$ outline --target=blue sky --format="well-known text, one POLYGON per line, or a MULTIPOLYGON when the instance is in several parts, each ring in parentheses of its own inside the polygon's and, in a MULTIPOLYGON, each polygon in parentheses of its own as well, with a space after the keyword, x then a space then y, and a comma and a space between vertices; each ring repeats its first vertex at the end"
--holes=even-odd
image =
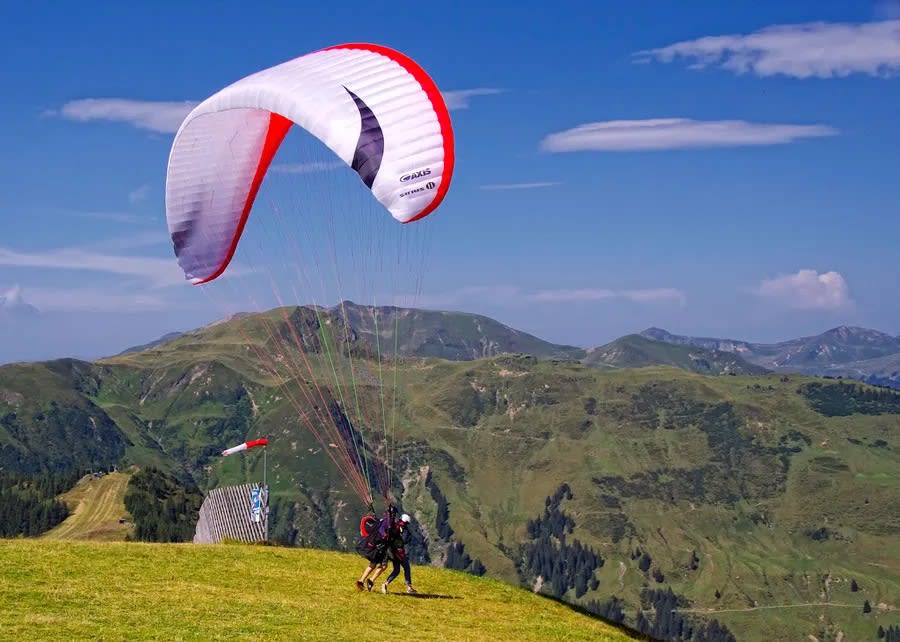
MULTIPOLYGON (((659 2, 650 6, 619 2, 335 3, 138 3, 83 3, 46 10, 24 2, 5 2, 0 10, 0 52, 1 114, 5 129, 0 166, 0 362, 61 356, 95 357, 216 319, 229 309, 257 309, 305 299, 310 291, 290 287, 293 261, 281 236, 293 222, 291 206, 306 189, 345 186, 341 172, 269 175, 234 264, 236 279, 205 290, 184 283, 166 230, 164 200, 166 164, 174 131, 192 104, 250 73, 331 44, 367 40, 399 49, 423 65, 447 97, 456 134, 457 164, 450 194, 409 245, 428 254, 419 305, 477 312, 554 341, 591 347, 655 324, 674 332, 765 341, 815 334, 842 323, 900 333, 900 306, 895 277, 900 240, 900 124, 900 5, 896 2, 659 2)), ((276 161, 281 167, 329 160, 322 152, 290 138, 276 161)), ((310 225, 286 234, 292 239, 327 247, 326 228, 310 225)), ((419 273, 397 273, 395 294, 412 285, 419 273)), ((401 232, 379 224, 378 237, 392 243, 401 232)), ((340 266, 349 280, 361 278, 346 261, 340 266)), ((349 185, 345 208, 360 202, 349 185)), ((367 280, 357 291, 381 296, 367 280)), ((335 303, 335 292, 324 292, 320 303, 335 303)))

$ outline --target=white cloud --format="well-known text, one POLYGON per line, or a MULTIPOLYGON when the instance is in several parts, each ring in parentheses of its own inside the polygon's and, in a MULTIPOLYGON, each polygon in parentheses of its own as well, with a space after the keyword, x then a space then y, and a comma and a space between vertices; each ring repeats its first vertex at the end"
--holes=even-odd
POLYGON ((487 185, 480 186, 482 190, 509 190, 534 189, 555 186, 561 184, 557 182, 531 182, 529 183, 499 184, 487 185))
POLYGON ((564 289, 542 290, 525 296, 528 300, 543 302, 572 302, 599 301, 613 299, 622 299, 639 303, 650 303, 676 301, 683 306, 686 302, 686 295, 679 290, 670 288, 642 289, 616 290, 599 288, 595 289, 564 289))
MULTIPOLYGON (((751 73, 765 77, 779 74, 799 78, 823 78, 842 77, 857 73, 873 76, 887 76, 900 70, 900 19, 863 23, 834 23, 818 22, 799 24, 770 26, 749 34, 735 34, 703 37, 635 53, 639 63, 654 59, 668 63, 680 58, 692 61, 691 68, 698 69, 715 66, 740 74, 751 73)), ((886 4, 884 11, 890 13, 897 5, 886 4)))
POLYGON ((58 115, 67 119, 81 122, 96 121, 118 122, 160 133, 175 133, 183 120, 198 103, 193 101, 144 101, 115 98, 87 98, 68 102, 58 111, 47 112, 48 115, 58 115))
POLYGON ((835 271, 820 273, 811 269, 801 269, 797 273, 784 275, 762 281, 755 291, 759 296, 782 303, 792 308, 804 310, 834 310, 843 308, 851 304, 847 283, 843 276, 835 271))
POLYGON ((634 302, 644 302, 648 303, 672 301, 677 301, 681 306, 685 306, 687 301, 686 294, 679 290, 671 288, 658 288, 654 289, 647 289, 625 290, 618 293, 621 297, 634 302))
POLYGON ((551 134, 544 138, 540 145, 543 150, 553 152, 567 152, 591 150, 602 151, 635 151, 698 148, 773 145, 789 143, 797 139, 835 135, 838 131, 823 125, 801 125, 752 123, 738 120, 702 121, 679 118, 605 121, 584 124, 571 129, 551 134))
POLYGON ((38 313, 38 309, 25 300, 22 294, 22 290, 19 285, 15 285, 5 291, 0 291, 0 317, 5 318, 11 316, 15 317, 22 316, 31 316, 38 313))
MULTIPOLYGON (((160 133, 175 133, 185 118, 200 101, 148 101, 119 98, 87 98, 67 102, 58 110, 49 110, 43 113, 49 116, 60 116, 67 119, 81 122, 100 121, 126 123, 138 128, 160 133)), ((443 92, 449 110, 469 108, 471 97, 500 94, 504 90, 493 88, 475 88, 462 90, 443 92)))
POLYGON ((81 288, 63 290, 33 289, 29 291, 29 299, 34 302, 43 311, 84 311, 129 312, 159 310, 172 307, 173 302, 161 297, 139 293, 118 293, 102 290, 87 288, 81 288))
MULTIPOLYGON (((162 310, 176 306, 185 308, 184 300, 158 294, 161 289, 180 286, 191 287, 174 257, 170 259, 109 254, 98 250, 120 250, 158 243, 158 233, 119 238, 78 248, 60 248, 37 252, 20 252, 0 247, 0 266, 51 270, 91 272, 122 277, 104 285, 86 285, 82 287, 54 289, 28 288, 28 303, 24 302, 20 287, 15 287, 5 293, 0 290, 0 316, 4 313, 28 311, 35 312, 76 311, 132 312, 162 310)), ((232 263, 218 281, 243 277, 263 270, 232 263)))
POLYGON ((152 231, 150 230, 130 235, 116 236, 98 240, 79 246, 80 250, 95 252, 99 251, 116 252, 144 247, 161 246, 171 247, 171 239, 163 222, 161 230, 152 231))
POLYGON ((0 306, 9 307, 19 305, 22 301, 21 286, 15 285, 0 294, 0 306))
POLYGON ((443 92, 441 93, 449 110, 464 109, 470 107, 470 99, 475 96, 494 95, 503 93, 503 89, 491 88, 474 88, 476 89, 459 90, 443 92))
POLYGON ((142 278, 155 287, 162 287, 187 283, 181 270, 174 258, 170 259, 103 254, 79 249, 65 248, 29 253, 0 248, 0 265, 50 269, 93 271, 142 278))
POLYGON ((151 187, 149 184, 145 184, 132 191, 128 194, 128 199, 131 204, 136 204, 145 200, 148 196, 150 192, 151 187))
MULTIPOLYGON (((39 252, 20 252, 0 247, 0 265, 46 269, 95 272, 128 277, 133 279, 121 285, 138 290, 142 288, 160 288, 189 285, 175 258, 164 258, 133 256, 101 253, 95 250, 103 243, 90 247, 74 247, 53 249, 39 252)), ((248 267, 232 262, 227 269, 217 280, 221 281, 256 274, 265 271, 262 267, 248 267)), ((132 238, 122 237, 119 247, 135 247, 148 245, 146 237, 138 236, 132 238)), ((116 239, 112 239, 110 243, 115 244, 116 239)))
POLYGON ((477 286, 467 286, 446 292, 424 295, 401 295, 394 298, 394 305, 410 307, 417 306, 436 307, 457 305, 475 299, 490 300, 494 302, 514 300, 520 294, 520 290, 517 286, 503 285, 485 286, 479 285, 477 286))
POLYGON ((487 300, 493 303, 513 303, 517 302, 550 303, 594 302, 608 300, 625 300, 637 303, 662 303, 676 301, 682 306, 686 305, 686 295, 679 290, 670 288, 616 290, 601 288, 567 289, 547 289, 528 292, 517 286, 507 285, 486 285, 482 286, 469 286, 441 293, 416 297, 407 296, 396 299, 394 305, 417 306, 440 306, 459 305, 475 300, 487 300))
POLYGON ((270 172, 286 174, 303 174, 331 170, 347 166, 341 161, 330 161, 332 162, 319 161, 309 162, 284 164, 273 164, 270 169, 270 172))
POLYGON ((87 218, 110 221, 120 223, 138 223, 147 218, 135 214, 122 212, 104 211, 85 211, 63 210, 57 210, 61 213, 68 215, 87 218))
POLYGON ((596 288, 590 289, 562 289, 542 290, 525 296, 530 301, 548 302, 598 301, 609 299, 615 297, 615 291, 608 289, 596 288))

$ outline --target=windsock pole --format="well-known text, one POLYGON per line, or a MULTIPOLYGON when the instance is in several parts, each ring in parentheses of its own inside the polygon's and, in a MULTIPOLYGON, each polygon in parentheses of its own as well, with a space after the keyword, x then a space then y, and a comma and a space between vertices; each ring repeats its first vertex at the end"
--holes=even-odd
POLYGON ((267 454, 268 438, 259 438, 261 439, 249 440, 236 446, 223 450, 221 454, 226 457, 230 455, 256 447, 263 446, 263 452, 264 466, 263 473, 263 485, 259 492, 265 492, 265 524, 264 541, 268 544, 268 498, 267 475, 267 454))

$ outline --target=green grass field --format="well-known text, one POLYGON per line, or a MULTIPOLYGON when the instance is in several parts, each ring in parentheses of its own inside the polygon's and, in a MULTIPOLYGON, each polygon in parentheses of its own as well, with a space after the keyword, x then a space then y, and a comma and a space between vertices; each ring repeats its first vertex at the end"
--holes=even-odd
MULTIPOLYGON (((8 615, 0 626, 0 640, 31 640, 362 640, 374 637, 416 640, 616 641, 632 639, 620 631, 561 604, 495 580, 415 565, 412 576, 419 595, 356 592, 354 584, 366 562, 360 556, 314 550, 245 545, 216 545, 66 542, 43 540, 1 540, 0 545, 0 609, 8 615)), ((402 577, 391 586, 402 592, 402 577)))
MULTIPOLYGON (((344 406, 355 417, 358 396, 362 419, 355 422, 373 449, 383 443, 389 425, 394 490, 420 530, 432 565, 445 564, 449 542, 457 542, 496 579, 560 592, 543 576, 521 566, 529 540, 526 524, 543 513, 546 499, 565 482, 574 494, 561 507, 576 524, 570 538, 601 553, 605 564, 594 571, 598 586, 579 597, 572 586, 561 595, 570 601, 622 599, 627 624, 634 625, 644 589, 671 589, 685 600, 684 610, 726 624, 739 640, 868 638, 896 621, 900 600, 900 494, 899 403, 882 391, 841 392, 840 383, 798 375, 703 376, 666 365, 610 371, 570 361, 554 362, 521 355, 504 355, 470 362, 451 362, 433 358, 400 362, 396 417, 392 409, 394 379, 386 376, 387 415, 383 415, 377 364, 355 355, 352 378, 341 360, 344 406), (441 536, 435 488, 447 502, 452 535, 441 536), (653 560, 640 568, 643 553, 653 560)), ((327 549, 351 545, 361 506, 328 455, 335 446, 320 442, 297 409, 317 400, 319 387, 333 383, 326 355, 309 353, 312 368, 280 384, 254 352, 267 337, 247 319, 180 338, 162 347, 93 364, 66 361, 0 368, 0 390, 11 405, 0 438, 15 446, 10 464, 41 456, 54 465, 158 466, 194 481, 203 490, 262 478, 260 451, 222 459, 218 450, 254 436, 269 435, 268 476, 274 510, 272 539, 327 549)), ((288 352, 284 364, 306 358, 288 352)), ((269 357, 282 351, 270 345, 269 357)))

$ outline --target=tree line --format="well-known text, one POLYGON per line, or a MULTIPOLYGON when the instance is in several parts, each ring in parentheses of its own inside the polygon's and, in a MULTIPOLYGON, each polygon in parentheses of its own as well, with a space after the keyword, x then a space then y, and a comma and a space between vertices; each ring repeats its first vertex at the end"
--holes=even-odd
MULTIPOLYGON (((449 522, 449 503, 432 476, 430 469, 426 476, 425 485, 436 505, 435 527, 438 535, 441 539, 448 540, 449 544, 444 562, 444 567, 450 569, 464 571, 480 577, 486 573, 486 568, 479 558, 473 559, 465 550, 464 544, 457 539, 451 539, 455 532, 449 522)), ((418 529, 414 529, 412 543, 416 549, 422 549, 427 557, 427 548, 418 533, 418 529)), ((415 557, 410 553, 410 559, 416 561, 415 557)))
POLYGON ((637 611, 636 626, 638 631, 655 639, 670 642, 736 642, 736 638, 727 627, 714 619, 707 622, 690 620, 677 611, 686 605, 686 600, 668 589, 645 589, 642 594, 642 608, 637 611))
MULTIPOLYGON (((575 522, 561 507, 564 500, 572 500, 573 494, 568 484, 563 483, 554 494, 545 498, 545 509, 542 515, 527 522, 526 528, 528 540, 523 547, 519 573, 527 584, 540 577, 544 580, 541 591, 561 600, 573 589, 576 601, 590 591, 597 591, 599 583, 593 572, 604 565, 604 560, 594 549, 571 537, 574 532, 575 522)), ((678 611, 688 604, 686 599, 677 595, 668 587, 656 589, 645 588, 642 593, 640 607, 631 626, 639 632, 653 639, 669 642, 736 642, 729 628, 715 620, 706 621, 694 615, 690 620, 678 611)), ((625 624, 624 602, 614 595, 605 601, 591 599, 581 605, 585 610, 610 622, 625 624)), ((646 576, 651 569, 653 559, 647 552, 635 549, 630 556, 646 576)), ((699 567, 699 558, 693 550, 689 566, 694 570, 699 567)), ((660 569, 654 569, 653 576, 659 584, 665 580, 660 569)))
POLYGON ((37 536, 51 529, 66 519, 69 514, 69 508, 56 497, 74 486, 81 474, 75 471, 54 474, 34 475, 0 471, 0 537, 37 536))
POLYGON ((184 482, 156 468, 151 467, 140 471, 131 477, 124 499, 125 507, 132 516, 134 524, 134 533, 130 539, 152 542, 183 542, 192 541, 199 516, 199 512, 204 498, 198 487, 192 482, 184 482))
POLYGON ((590 590, 597 590, 599 583, 593 572, 604 565, 604 559, 593 549, 575 538, 568 542, 566 537, 574 532, 575 521, 560 508, 563 498, 572 499, 572 493, 568 483, 563 483, 553 495, 546 498, 544 513, 536 519, 527 521, 526 530, 529 540, 523 547, 523 558, 520 572, 529 581, 541 576, 543 582, 542 591, 550 593, 554 597, 561 598, 570 590, 574 590, 576 600, 580 599, 590 590))
POLYGON ((837 384, 813 382, 797 389, 798 393, 806 397, 817 412, 827 416, 845 416, 858 413, 874 415, 886 413, 900 413, 900 392, 886 388, 876 388, 854 383, 848 383, 841 380, 837 384))

